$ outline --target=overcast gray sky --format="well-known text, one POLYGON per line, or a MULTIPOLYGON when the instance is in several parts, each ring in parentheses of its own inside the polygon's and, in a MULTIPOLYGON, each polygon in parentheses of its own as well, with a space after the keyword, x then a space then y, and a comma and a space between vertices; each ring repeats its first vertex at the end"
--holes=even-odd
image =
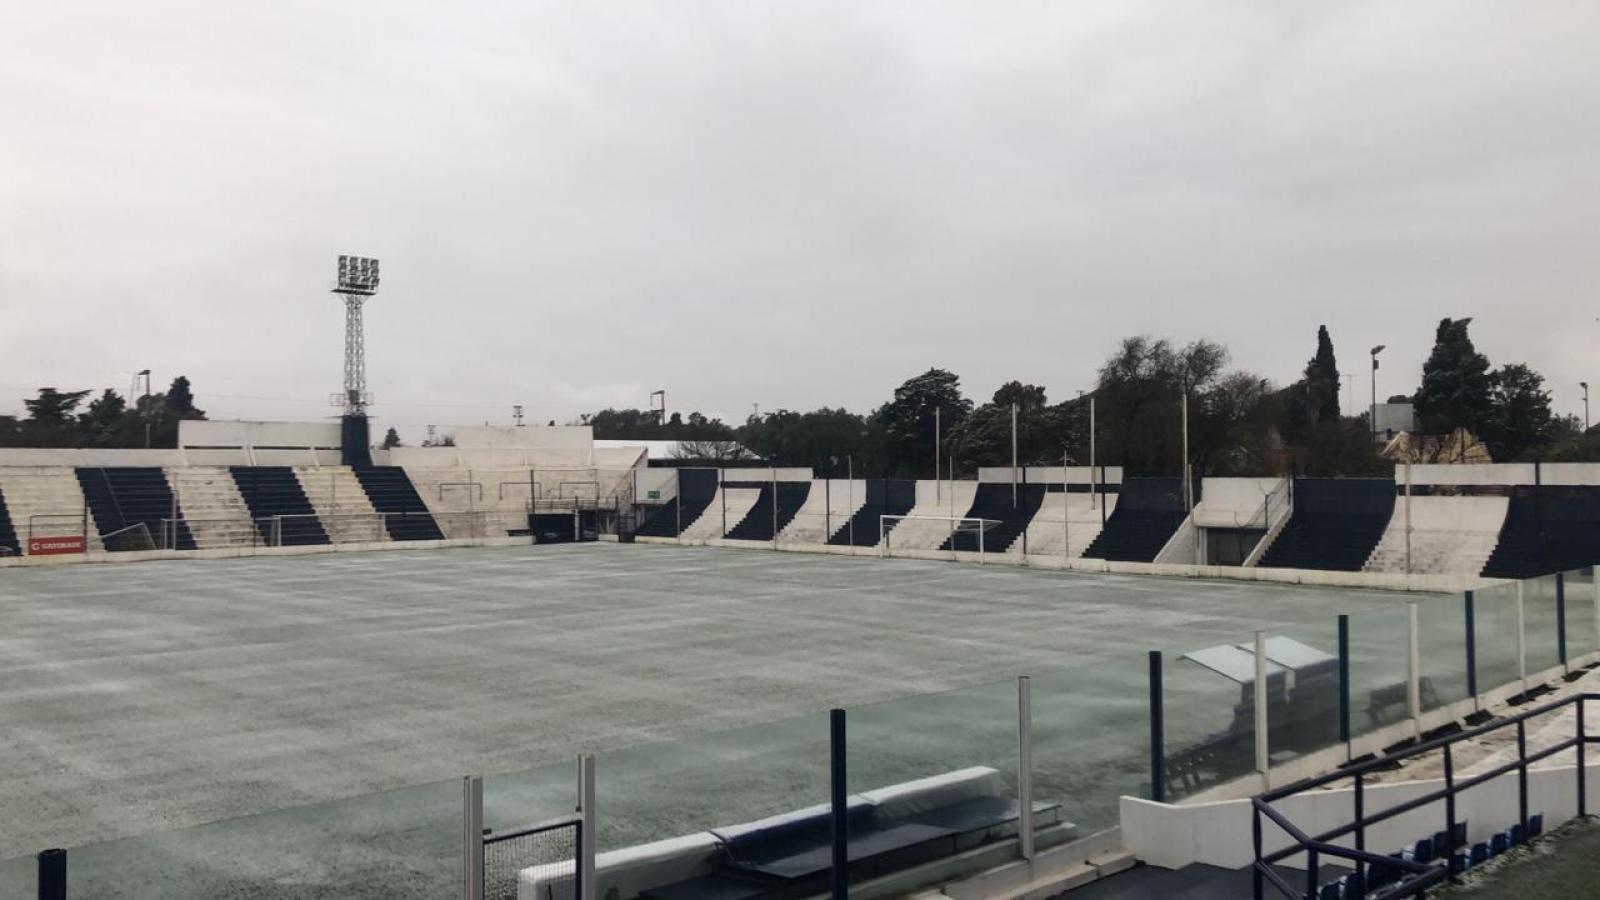
POLYGON ((38 386, 127 389, 133 369, 153 367, 158 384, 187 373, 212 417, 315 419, 341 380, 342 313, 328 290, 337 253, 380 256, 385 282, 366 319, 376 418, 406 426, 507 421, 514 402, 540 422, 607 405, 645 406, 649 390, 666 388, 671 406, 741 417, 752 408, 872 407, 903 379, 936 364, 954 370, 979 400, 1011 377, 1044 384, 1057 399, 1087 386, 1118 338, 1135 333, 1226 342, 1237 364, 1284 383, 1298 375, 1324 322, 1364 404, 1367 348, 1386 343, 1380 395, 1414 389, 1438 318, 1474 315, 1473 337, 1494 363, 1527 360, 1547 376, 1561 411, 1581 412, 1577 381, 1600 379, 1593 349, 1600 334, 1600 2, 1528 2, 747 2, 605 3, 33 2, 0 6, 0 413, 38 386))

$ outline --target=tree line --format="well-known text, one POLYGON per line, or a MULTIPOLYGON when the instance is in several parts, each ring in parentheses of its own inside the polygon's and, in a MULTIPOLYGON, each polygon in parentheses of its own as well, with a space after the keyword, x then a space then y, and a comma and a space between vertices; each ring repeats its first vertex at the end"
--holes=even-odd
POLYGON ((27 416, 0 415, 0 447, 176 448, 179 420, 205 420, 205 410, 197 409, 189 378, 179 375, 165 392, 142 395, 130 402, 114 389, 106 388, 91 400, 92 390, 60 391, 53 387, 40 387, 35 397, 23 401, 27 416))
MULTIPOLYGON (((1088 464, 1091 401, 1095 407, 1095 460, 1137 475, 1176 475, 1182 471, 1184 414, 1187 407, 1189 461, 1198 475, 1380 476, 1392 473, 1394 463, 1382 456, 1383 441, 1375 441, 1367 404, 1341 405, 1342 378, 1331 334, 1319 327, 1314 351, 1297 381, 1283 387, 1256 373, 1231 368, 1227 347, 1205 339, 1182 345, 1149 336, 1125 337, 1100 368, 1094 389, 1053 403, 1042 386, 1010 380, 982 404, 963 394, 958 374, 936 367, 904 381, 886 402, 865 415, 829 406, 811 411, 779 410, 752 416, 737 427, 696 412, 662 419, 657 411, 607 409, 578 419, 603 439, 676 439, 685 458, 725 463, 743 454, 778 465, 810 467, 820 472, 927 478, 934 473, 936 421, 941 434, 940 474, 972 475, 978 467, 1010 465, 1012 454, 1012 409, 1016 409, 1018 461, 1024 465, 1088 464)), ((1600 460, 1600 429, 1585 434, 1577 417, 1554 415, 1542 377, 1523 362, 1493 367, 1472 345, 1465 320, 1443 319, 1415 394, 1389 396, 1388 402, 1414 402, 1419 433, 1444 434, 1463 427, 1486 443, 1496 461, 1549 460, 1600 460)))

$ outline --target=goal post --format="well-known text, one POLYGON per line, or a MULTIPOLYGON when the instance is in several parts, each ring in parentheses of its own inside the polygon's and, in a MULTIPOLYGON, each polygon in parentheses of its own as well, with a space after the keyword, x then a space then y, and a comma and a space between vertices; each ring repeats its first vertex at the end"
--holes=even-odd
POLYGON ((980 564, 986 555, 985 536, 987 531, 1002 523, 998 520, 975 517, 920 515, 896 515, 884 514, 879 516, 879 552, 882 557, 892 556, 894 527, 904 522, 924 523, 953 543, 955 537, 960 534, 974 534, 976 539, 980 564))

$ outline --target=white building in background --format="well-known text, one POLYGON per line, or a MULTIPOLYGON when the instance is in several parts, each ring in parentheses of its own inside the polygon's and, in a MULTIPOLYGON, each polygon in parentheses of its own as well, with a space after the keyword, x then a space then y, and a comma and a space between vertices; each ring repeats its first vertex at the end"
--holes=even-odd
POLYGON ((1386 443, 1402 432, 1415 432, 1415 424, 1414 405, 1408 401, 1398 403, 1383 403, 1377 404, 1374 411, 1375 433, 1375 442, 1381 444, 1386 443))

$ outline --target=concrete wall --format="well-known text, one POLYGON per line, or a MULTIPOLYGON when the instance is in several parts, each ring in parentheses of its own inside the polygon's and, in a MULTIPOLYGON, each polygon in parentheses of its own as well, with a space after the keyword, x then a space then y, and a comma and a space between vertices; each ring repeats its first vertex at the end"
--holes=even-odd
POLYGON ((340 423, 267 422, 185 420, 179 423, 179 447, 217 447, 232 448, 255 447, 308 448, 315 447, 337 451, 343 445, 340 423))
POLYGON ((457 447, 463 449, 544 450, 591 450, 593 442, 593 429, 589 426, 458 426, 450 430, 457 447))
MULTIPOLYGON (((1121 826, 1125 846, 1146 863, 1172 869, 1199 862, 1234 869, 1253 863, 1251 802, 1246 799, 1172 806, 1126 795, 1121 801, 1121 826)), ((1457 795, 1457 820, 1468 821, 1468 840, 1476 843, 1513 824, 1518 816, 1517 776, 1514 771, 1457 795)), ((1354 790, 1347 787, 1292 796, 1273 805, 1306 834, 1316 834, 1351 822, 1354 790)), ((1528 771, 1530 814, 1543 813, 1547 831, 1576 816, 1576 766, 1569 765, 1528 771)), ((1365 839, 1369 852, 1392 853, 1445 827, 1444 801, 1438 801, 1368 828, 1365 839)), ((1365 804, 1370 814, 1442 788, 1441 779, 1365 786, 1365 804)), ((1283 830, 1264 819, 1263 844, 1265 853, 1281 849, 1291 844, 1283 830)), ((1600 803, 1600 763, 1586 765, 1589 809, 1596 809, 1600 803)), ((1287 863, 1303 869, 1304 857, 1294 857, 1287 863)), ((1353 842, 1343 838, 1335 843, 1348 847, 1353 842)))
POLYGON ((469 449, 457 447, 402 447, 384 451, 373 451, 375 464, 404 466, 409 469, 445 468, 466 469, 587 467, 593 465, 593 453, 589 448, 573 449, 469 449))
POLYGON ((1265 500, 1283 484, 1283 479, 1274 477, 1260 478, 1205 478, 1202 483, 1201 500, 1193 512, 1194 523, 1203 528, 1235 528, 1242 527, 1265 528, 1265 500))
MULTIPOLYGON (((2 448, 0 452, 0 467, 27 467, 78 466, 86 467, 143 466, 160 467, 185 465, 184 454, 177 450, 167 450, 71 448, 2 448)), ((238 465, 242 455, 233 451, 230 456, 238 465)))

